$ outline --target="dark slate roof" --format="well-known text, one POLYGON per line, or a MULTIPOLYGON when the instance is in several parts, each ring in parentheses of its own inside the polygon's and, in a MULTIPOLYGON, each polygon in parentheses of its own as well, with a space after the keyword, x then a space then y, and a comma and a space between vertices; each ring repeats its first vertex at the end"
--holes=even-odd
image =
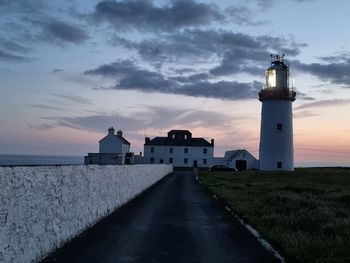
MULTIPOLYGON (((114 136, 122 140, 123 144, 127 144, 130 145, 130 142, 125 139, 124 137, 114 134, 114 136)), ((99 141, 100 142, 105 139, 108 135, 106 136, 99 141)))
POLYGON ((179 139, 174 139, 167 137, 155 137, 155 138, 144 144, 146 145, 171 146, 199 146, 214 147, 208 141, 203 138, 199 138, 179 139))

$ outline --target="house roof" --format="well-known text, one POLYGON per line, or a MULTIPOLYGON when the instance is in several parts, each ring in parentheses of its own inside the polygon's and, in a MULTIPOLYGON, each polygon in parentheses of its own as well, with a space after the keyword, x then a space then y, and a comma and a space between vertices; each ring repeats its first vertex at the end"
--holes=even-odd
MULTIPOLYGON (((125 139, 124 137, 114 134, 113 136, 118 137, 116 138, 121 139, 123 144, 127 144, 130 145, 130 142, 125 139)), ((109 136, 110 135, 107 135, 98 142, 100 142, 109 136)))
POLYGON ((203 138, 197 138, 179 139, 175 139, 167 137, 155 137, 155 138, 145 143, 145 145, 166 146, 200 146, 213 147, 213 145, 203 138))
POLYGON ((257 159, 254 156, 245 149, 237 149, 239 150, 235 150, 227 151, 225 152, 224 159, 226 159, 226 161, 231 161, 235 158, 239 156, 240 154, 245 153, 249 155, 255 159, 257 159))

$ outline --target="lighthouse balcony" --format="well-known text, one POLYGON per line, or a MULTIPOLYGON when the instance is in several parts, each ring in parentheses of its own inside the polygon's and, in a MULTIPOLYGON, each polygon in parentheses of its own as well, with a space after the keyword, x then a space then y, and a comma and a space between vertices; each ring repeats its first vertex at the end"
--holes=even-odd
POLYGON ((260 101, 273 100, 284 100, 295 101, 296 96, 296 92, 292 90, 288 89, 273 89, 268 88, 261 90, 259 93, 259 99, 260 101))

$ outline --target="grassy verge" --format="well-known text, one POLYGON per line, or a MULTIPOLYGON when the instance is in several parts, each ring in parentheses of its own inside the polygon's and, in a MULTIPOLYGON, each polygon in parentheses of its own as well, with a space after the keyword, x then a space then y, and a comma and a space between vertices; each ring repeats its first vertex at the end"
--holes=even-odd
POLYGON ((264 173, 256 171, 247 171, 236 174, 225 172, 201 172, 199 176, 201 181, 213 192, 227 203, 235 213, 241 217, 244 221, 252 225, 278 250, 285 256, 288 262, 350 262, 350 169, 342 168, 306 168, 304 169, 297 169, 293 172, 264 173))

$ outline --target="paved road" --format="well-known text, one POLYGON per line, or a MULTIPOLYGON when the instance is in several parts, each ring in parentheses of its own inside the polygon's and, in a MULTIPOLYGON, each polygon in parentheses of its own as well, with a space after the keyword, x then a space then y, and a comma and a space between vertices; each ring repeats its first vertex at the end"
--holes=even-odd
POLYGON ((277 262, 275 258, 262 248, 259 243, 246 232, 239 224, 234 222, 217 203, 216 201, 209 197, 198 183, 194 180, 194 175, 189 172, 177 172, 167 176, 140 196, 79 237, 75 239, 43 262, 82 262, 86 263, 99 262, 138 262, 142 263, 203 262, 277 262))

